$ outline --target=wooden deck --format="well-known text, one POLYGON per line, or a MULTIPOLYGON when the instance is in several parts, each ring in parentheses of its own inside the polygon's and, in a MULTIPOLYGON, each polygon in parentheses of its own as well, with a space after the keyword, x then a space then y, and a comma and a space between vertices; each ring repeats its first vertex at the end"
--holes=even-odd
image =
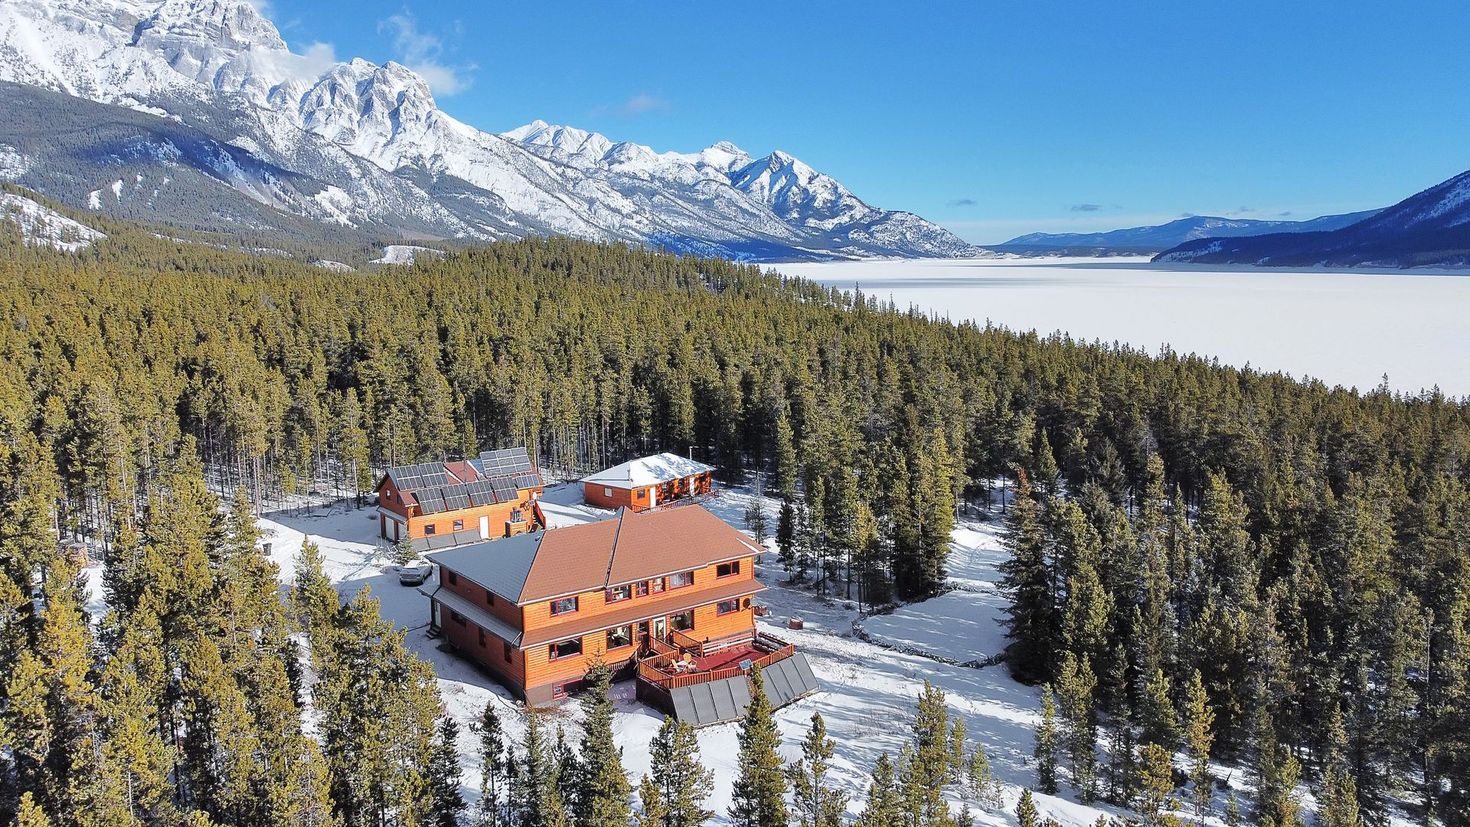
POLYGON ((795 651, 791 644, 765 633, 735 636, 717 641, 697 641, 676 631, 671 638, 673 646, 653 638, 646 642, 647 654, 639 659, 637 673, 640 690, 645 688, 665 698, 671 689, 735 677, 748 673, 749 669, 743 665, 748 660, 752 666, 764 667, 792 656, 795 651))

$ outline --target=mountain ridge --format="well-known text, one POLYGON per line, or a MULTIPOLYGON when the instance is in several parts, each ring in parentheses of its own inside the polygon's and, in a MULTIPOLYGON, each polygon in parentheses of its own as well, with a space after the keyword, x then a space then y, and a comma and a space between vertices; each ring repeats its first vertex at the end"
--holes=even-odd
MULTIPOLYGON (((227 214, 256 213, 251 221, 301 233, 298 218, 327 223, 336 233, 384 239, 423 238, 469 242, 554 234, 756 259, 975 255, 983 252, 915 214, 872 207, 835 180, 778 150, 758 159, 723 141, 693 153, 664 152, 571 127, 553 127, 541 121, 499 135, 476 129, 441 110, 425 80, 394 60, 379 65, 360 58, 337 62, 290 51, 274 24, 244 0, 38 0, 0 5, 0 80, 63 95, 65 99, 28 98, 47 110, 0 126, 0 155, 17 153, 17 135, 83 100, 138 112, 199 131, 197 145, 214 142, 213 165, 185 152, 158 162, 153 170, 161 201, 180 178, 166 171, 191 164, 200 175, 188 197, 214 200, 208 230, 228 230, 227 214), (242 206, 240 198, 252 201, 266 212, 242 206)), ((57 171, 37 162, 11 180, 47 193, 48 174, 91 177, 89 193, 119 179, 103 160, 107 148, 93 147, 82 169, 57 171)), ((163 130, 116 116, 130 125, 113 136, 121 148, 153 140, 163 130)))
POLYGON ((1312 232, 1336 229, 1353 224, 1377 214, 1379 209, 1352 213, 1320 216, 1312 219, 1292 221, 1233 218, 1206 215, 1186 216, 1161 224, 1090 233, 1034 233, 1022 235, 989 248, 1008 252, 1083 250, 1126 253, 1158 253, 1196 239, 1223 237, 1236 237, 1288 232, 1312 232))
POLYGON ((1415 194, 1359 222, 1335 230, 1300 234, 1273 234, 1242 238, 1209 238, 1187 242, 1158 254, 1154 261, 1177 263, 1244 264, 1272 267, 1427 267, 1470 268, 1470 170, 1415 194))

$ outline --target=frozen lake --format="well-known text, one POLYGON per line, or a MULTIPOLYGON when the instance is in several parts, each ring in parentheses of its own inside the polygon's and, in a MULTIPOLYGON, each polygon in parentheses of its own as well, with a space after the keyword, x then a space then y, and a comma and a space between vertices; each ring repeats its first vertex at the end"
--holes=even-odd
POLYGON ((973 260, 967 259, 780 264, 774 269, 846 289, 854 287, 903 307, 911 305, 959 320, 971 319, 1019 330, 1064 331, 1079 339, 1123 342, 1156 353, 1165 343, 1176 351, 1218 357, 1224 363, 1317 378, 1329 383, 1367 390, 1377 386, 1386 373, 1393 389, 1412 392, 1436 386, 1451 396, 1470 396, 1470 273, 1224 269, 1182 265, 1151 265, 1144 259, 973 260))

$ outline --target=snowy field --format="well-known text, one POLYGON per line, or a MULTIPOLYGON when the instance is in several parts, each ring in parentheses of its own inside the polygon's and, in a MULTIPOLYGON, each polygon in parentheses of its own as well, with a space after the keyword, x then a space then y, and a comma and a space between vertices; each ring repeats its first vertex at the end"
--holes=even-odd
POLYGON ((1386 373, 1392 388, 1410 393, 1437 385, 1448 395, 1470 396, 1470 328, 1464 317, 1470 306, 1470 271, 1457 274, 1421 270, 1332 272, 1149 264, 1143 259, 968 260, 782 263, 777 270, 846 289, 856 286, 879 298, 938 312, 955 320, 968 319, 1047 334, 1059 330, 1081 339, 1123 342, 1155 353, 1166 343, 1176 351, 1217 357, 1224 363, 1317 378, 1330 384, 1372 389, 1386 373))
MULTIPOLYGON (((973 743, 985 744, 998 778, 1007 784, 1004 810, 979 815, 981 824, 1014 824, 1013 807, 1022 785, 1035 783, 1034 770, 1028 765, 1038 713, 1038 692, 1010 681, 1003 667, 979 669, 954 666, 860 641, 851 635, 856 607, 782 585, 784 576, 770 554, 757 573, 770 588, 760 599, 771 611, 760 627, 793 643, 807 655, 822 685, 818 693, 777 712, 787 760, 795 758, 813 712, 821 712, 837 745, 833 780, 850 798, 849 816, 857 815, 867 786, 869 769, 881 751, 895 754, 906 738, 920 689, 926 677, 947 693, 952 713, 964 716, 973 743), (789 617, 801 617, 805 628, 796 632, 785 627, 789 617)), ((261 521, 273 558, 289 579, 302 541, 309 536, 323 548, 328 573, 345 597, 367 586, 380 599, 383 615, 409 631, 408 644, 435 667, 446 707, 464 726, 465 797, 474 801, 478 782, 473 738, 467 727, 487 701, 497 703, 510 733, 518 738, 524 727, 515 701, 490 678, 427 637, 428 601, 413 588, 400 586, 390 572, 389 549, 376 539, 377 520, 373 510, 337 506, 271 514, 261 521)), ((995 526, 968 522, 955 531, 952 580, 957 590, 937 599, 865 621, 870 634, 885 639, 901 636, 908 647, 952 655, 957 651, 992 654, 1002 642, 994 565, 1001 556, 995 526), (931 611, 966 623, 923 623, 931 611)), ((648 770, 647 746, 662 720, 659 713, 635 702, 631 680, 614 686, 619 708, 615 724, 626 767, 635 781, 648 770)), ((706 805, 717 812, 716 824, 724 824, 735 770, 736 724, 700 729, 702 759, 716 772, 716 787, 706 805)), ((549 488, 543 506, 554 526, 605 518, 612 513, 584 506, 575 484, 549 488)), ((1043 812, 1071 827, 1086 827, 1110 809, 1079 805, 1067 797, 1037 796, 1043 812)), ((725 489, 706 506, 741 530, 749 494, 725 489)), ((572 702, 552 712, 553 724, 565 724, 570 738, 577 737, 578 707, 572 702)))

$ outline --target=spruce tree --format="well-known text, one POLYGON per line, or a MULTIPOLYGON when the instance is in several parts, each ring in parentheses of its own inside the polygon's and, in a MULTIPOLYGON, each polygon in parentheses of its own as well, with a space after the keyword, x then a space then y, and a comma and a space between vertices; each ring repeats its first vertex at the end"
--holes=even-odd
POLYGON ((614 713, 613 703, 609 694, 613 672, 604 664, 598 661, 588 673, 586 686, 580 700, 583 713, 583 735, 580 746, 579 790, 575 803, 574 815, 579 824, 625 825, 630 821, 630 785, 621 761, 621 751, 615 743, 612 726, 614 713))
POLYGON ((780 738, 763 684, 760 667, 752 667, 749 677, 752 696, 739 730, 738 774, 734 782, 730 818, 733 827, 787 827, 788 815, 785 801, 786 781, 779 752, 780 738))
POLYGON ((1173 796, 1174 789, 1172 755, 1166 748, 1156 743, 1147 743, 1141 749, 1139 765, 1139 792, 1140 810, 1144 817, 1144 824, 1156 827, 1175 823, 1175 819, 1166 812, 1177 807, 1178 803, 1173 796))

